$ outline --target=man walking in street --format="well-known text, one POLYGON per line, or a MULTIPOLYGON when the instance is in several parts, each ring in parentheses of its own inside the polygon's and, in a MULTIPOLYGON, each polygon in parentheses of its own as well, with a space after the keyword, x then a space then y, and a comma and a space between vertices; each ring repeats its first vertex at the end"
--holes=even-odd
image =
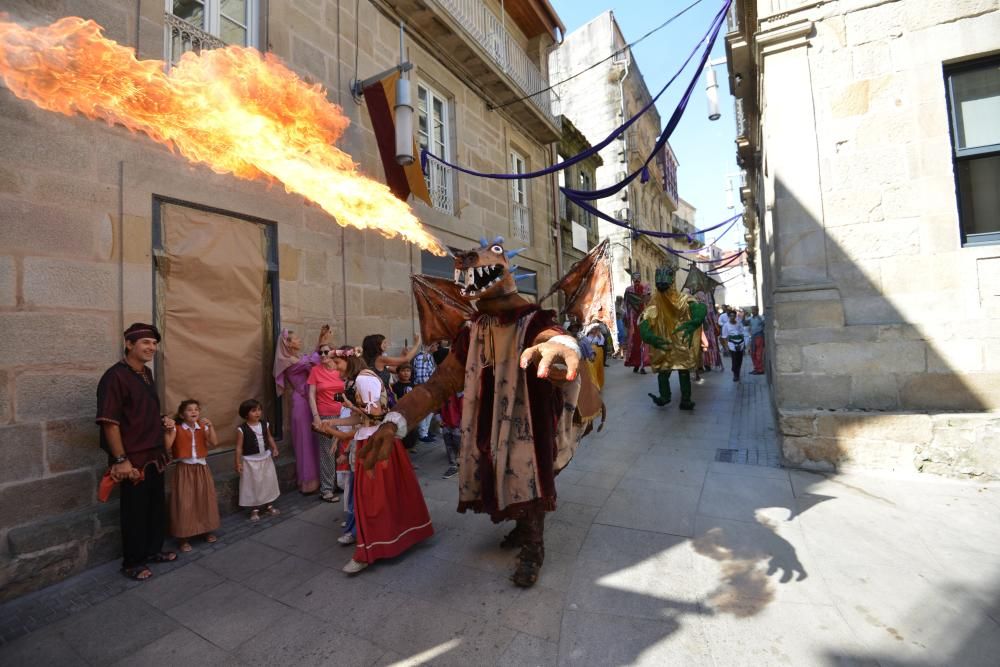
POLYGON ((764 318, 759 315, 759 310, 756 306, 752 308, 752 314, 750 318, 751 355, 753 366, 753 370, 750 374, 759 375, 764 374, 764 357, 765 349, 764 326, 764 318))
POLYGON ((123 557, 122 572, 129 578, 141 581, 153 576, 146 563, 160 563, 176 560, 176 553, 163 551, 166 516, 163 469, 168 460, 164 439, 164 430, 174 430, 174 420, 161 416, 159 400, 151 372, 146 364, 153 360, 161 337, 155 325, 134 323, 124 333, 124 358, 106 371, 100 380, 97 391, 97 423, 100 427, 100 445, 108 454, 112 479, 119 483, 121 532, 123 557))
MULTIPOLYGON (((435 342, 427 346, 413 359, 414 379, 414 387, 424 383, 429 379, 436 369, 436 364, 433 356, 439 347, 439 343, 435 342)), ((430 427, 434 414, 427 415, 418 425, 418 436, 420 441, 426 443, 432 442, 436 439, 429 432, 430 427)))
POLYGON ((746 340, 746 336, 741 322, 735 316, 735 314, 731 314, 729 320, 723 325, 721 335, 730 353, 733 378, 733 382, 739 382, 746 340))

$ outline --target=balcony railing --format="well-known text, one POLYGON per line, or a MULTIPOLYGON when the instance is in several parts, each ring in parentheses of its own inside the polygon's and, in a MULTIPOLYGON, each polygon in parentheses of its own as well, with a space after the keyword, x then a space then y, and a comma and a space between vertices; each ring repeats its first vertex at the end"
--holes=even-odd
POLYGON ((452 192, 453 182, 453 169, 434 160, 428 160, 427 184, 432 203, 435 208, 447 213, 453 213, 454 209, 452 192))
POLYGON ((739 17, 737 13, 735 0, 734 0, 727 11, 726 23, 727 21, 727 34, 736 33, 740 31, 740 26, 739 17))
POLYGON ((531 242, 530 209, 524 205, 514 202, 513 205, 513 213, 512 230, 513 234, 516 238, 527 242, 531 242))
POLYGON ((737 138, 746 138, 748 135, 748 131, 745 112, 743 105, 743 100, 740 98, 735 98, 734 103, 734 113, 736 128, 736 134, 737 138))
MULTIPOLYGON (((548 82, 537 66, 523 49, 508 34, 501 19, 488 9, 482 0, 434 0, 443 8, 460 24, 474 42, 482 46, 504 73, 514 81, 525 95, 548 87, 548 82)), ((561 124, 558 117, 553 114, 550 90, 533 95, 529 98, 534 106, 543 113, 550 122, 558 128, 561 124)))
POLYGON ((225 47, 225 43, 219 38, 168 12, 164 16, 166 30, 165 61, 170 65, 176 64, 184 53, 191 51, 199 53, 203 50, 225 47))

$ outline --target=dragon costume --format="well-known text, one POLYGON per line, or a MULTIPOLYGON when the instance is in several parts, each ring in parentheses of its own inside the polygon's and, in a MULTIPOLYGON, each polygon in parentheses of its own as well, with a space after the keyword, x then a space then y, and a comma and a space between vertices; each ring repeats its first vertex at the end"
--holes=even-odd
POLYGON ((650 356, 651 367, 657 374, 659 394, 648 394, 657 406, 665 406, 671 401, 670 376, 673 369, 678 371, 681 394, 680 409, 691 410, 696 405, 691 399, 691 384, 690 371, 696 368, 700 354, 700 336, 695 336, 707 316, 707 306, 688 295, 678 292, 674 286, 675 270, 670 267, 657 269, 655 277, 656 290, 642 315, 639 327, 642 338, 652 348, 650 356))
MULTIPOLYGON (((556 324, 555 312, 528 301, 518 293, 509 259, 519 251, 506 252, 499 237, 492 244, 482 241, 480 248, 456 254, 454 281, 423 275, 411 277, 425 341, 452 340, 451 351, 429 379, 402 397, 373 438, 364 464, 368 468, 389 454, 392 442, 459 391, 464 392, 459 461, 459 512, 473 511, 488 514, 495 523, 511 519, 517 523, 500 546, 521 548, 512 581, 524 588, 535 584, 544 558, 544 513, 556 509, 555 476, 572 458, 580 438, 587 433, 604 406, 588 372, 580 372, 580 351, 575 339, 556 324)), ((574 266, 545 297, 562 290, 568 300, 566 311, 584 322, 614 312, 611 302, 609 247, 605 241, 574 266)))

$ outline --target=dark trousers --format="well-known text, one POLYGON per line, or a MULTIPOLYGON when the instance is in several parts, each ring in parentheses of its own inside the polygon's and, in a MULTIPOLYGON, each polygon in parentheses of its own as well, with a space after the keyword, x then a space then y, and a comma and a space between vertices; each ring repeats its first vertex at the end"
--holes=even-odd
POLYGON ((164 492, 164 474, 157 470, 155 463, 145 467, 145 479, 137 485, 128 480, 120 482, 120 520, 123 550, 123 568, 129 568, 143 565, 148 558, 162 551, 166 525, 166 506, 164 492))
POLYGON ((732 372, 734 378, 738 379, 740 376, 742 363, 744 354, 744 350, 742 348, 738 350, 731 350, 732 372))
POLYGON ((442 428, 444 442, 449 465, 457 465, 461 438, 459 429, 446 428, 442 428))

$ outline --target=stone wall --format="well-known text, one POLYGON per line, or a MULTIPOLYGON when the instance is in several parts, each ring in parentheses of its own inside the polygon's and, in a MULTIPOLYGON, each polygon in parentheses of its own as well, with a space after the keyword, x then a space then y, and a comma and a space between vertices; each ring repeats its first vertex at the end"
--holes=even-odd
MULTIPOLYGON (((274 185, 236 180, 190 164, 147 139, 116 127, 41 111, 0 87, 0 332, 0 589, 4 598, 17 595, 118 555, 116 504, 98 505, 95 495, 104 462, 93 421, 97 378, 119 357, 121 332, 128 323, 153 319, 152 226, 155 196, 275 222, 279 244, 280 318, 283 325, 302 331, 310 344, 322 323, 332 324, 335 342, 358 344, 367 333, 383 332, 396 350, 416 333, 408 276, 421 268, 420 249, 368 232, 342 228, 314 206, 274 185)), ((394 65, 399 54, 397 25, 368 2, 361 2, 360 33, 355 39, 354 3, 319 0, 306 3, 270 2, 269 47, 307 80, 322 84, 352 122, 341 143, 365 173, 382 180, 382 171, 366 109, 353 101, 347 86, 353 75, 355 43, 360 47, 359 69, 362 79, 394 65)), ((453 97, 453 137, 457 161, 490 171, 507 171, 509 148, 516 146, 535 168, 547 165, 548 151, 501 112, 491 111, 467 82, 450 72, 414 35, 409 54, 418 72, 453 97)), ((68 14, 96 19, 112 39, 134 46, 138 27, 140 57, 163 58, 163 3, 86 0, 44 3, 23 1, 5 3, 15 17, 42 24, 68 14)), ((457 214, 448 215, 418 203, 414 211, 444 243, 461 247, 476 244, 479 236, 510 235, 510 195, 507 183, 457 177, 457 214)), ((541 290, 554 280, 551 179, 539 179, 529 185, 534 237, 530 249, 519 257, 520 266, 537 271, 541 290)), ((216 475, 224 507, 231 496, 232 475, 216 475)))
POLYGON ((754 189, 764 219, 759 262, 770 278, 765 301, 770 317, 770 364, 787 459, 792 464, 830 466, 859 465, 967 476, 1000 477, 1000 457, 994 437, 1000 401, 1000 297, 997 293, 1000 253, 998 246, 961 246, 943 66, 1000 50, 1000 6, 995 0, 870 2, 843 0, 827 3, 785 2, 778 13, 761 3, 753 56, 761 80, 757 103, 762 113, 761 163, 765 177, 754 189), (965 427, 942 426, 959 420, 965 427))

